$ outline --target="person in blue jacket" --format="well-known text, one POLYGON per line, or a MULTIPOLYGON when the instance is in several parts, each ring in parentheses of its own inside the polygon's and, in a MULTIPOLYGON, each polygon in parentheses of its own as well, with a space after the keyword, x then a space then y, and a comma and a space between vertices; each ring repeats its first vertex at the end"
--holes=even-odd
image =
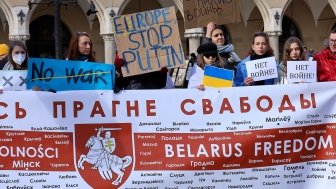
POLYGON ((259 32, 254 34, 253 39, 252 46, 248 57, 243 60, 238 64, 236 76, 234 79, 234 82, 235 86, 242 86, 263 85, 272 85, 275 83, 275 79, 271 79, 259 81, 254 82, 253 78, 249 77, 248 78, 246 67, 246 62, 263 58, 271 57, 274 56, 274 52, 270 45, 269 40, 269 35, 263 32, 259 32))

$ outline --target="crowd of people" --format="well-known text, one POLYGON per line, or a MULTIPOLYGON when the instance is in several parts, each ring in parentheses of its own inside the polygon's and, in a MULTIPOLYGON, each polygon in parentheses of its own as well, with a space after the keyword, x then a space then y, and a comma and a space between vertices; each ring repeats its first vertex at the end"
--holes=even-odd
MULTIPOLYGON (((247 75, 246 63, 250 61, 274 56, 274 52, 270 44, 268 33, 260 32, 254 34, 250 50, 248 56, 241 60, 235 52, 234 47, 221 27, 212 22, 207 25, 206 35, 203 39, 201 44, 197 50, 198 56, 192 53, 188 68, 186 72, 185 80, 187 88, 197 88, 200 90, 205 90, 202 80, 204 76, 204 66, 209 65, 234 71, 233 87, 260 85, 288 84, 287 77, 287 66, 289 61, 298 61, 313 60, 317 61, 317 78, 318 82, 327 81, 336 81, 336 29, 332 30, 329 35, 328 46, 318 53, 309 52, 298 37, 289 37, 284 44, 282 61, 278 65, 278 78, 256 81, 247 75)), ((122 77, 121 67, 126 63, 119 57, 117 52, 115 61, 116 75, 116 80, 114 90, 116 93, 122 90, 139 89, 151 89, 174 88, 174 85, 166 67, 158 71, 129 77, 122 77)), ((23 70, 27 69, 28 63, 28 51, 26 45, 21 41, 10 41, 9 47, 5 44, 0 44, 0 70, 23 70)), ((85 32, 79 32, 73 35, 65 59, 70 60, 94 62, 96 61, 93 51, 93 45, 89 35, 85 32)))
POLYGON ((233 87, 259 85, 289 84, 287 77, 287 63, 290 61, 302 61, 315 60, 317 63, 317 82, 330 81, 336 81, 336 29, 333 29, 330 33, 328 42, 328 46, 319 52, 315 52, 312 49, 308 51, 299 38, 293 37, 288 38, 284 44, 282 61, 277 65, 278 69, 278 78, 255 81, 247 75, 246 63, 250 61, 274 56, 274 51, 270 45, 268 33, 260 32, 254 34, 250 50, 248 56, 242 60, 241 60, 234 51, 234 47, 225 36, 224 30, 212 22, 208 24, 205 38, 197 51, 198 55, 197 61, 191 60, 198 63, 193 67, 191 76, 188 82, 188 88, 197 88, 201 90, 205 89, 202 81, 204 66, 209 65, 227 69, 234 70, 235 74, 233 85, 233 87))

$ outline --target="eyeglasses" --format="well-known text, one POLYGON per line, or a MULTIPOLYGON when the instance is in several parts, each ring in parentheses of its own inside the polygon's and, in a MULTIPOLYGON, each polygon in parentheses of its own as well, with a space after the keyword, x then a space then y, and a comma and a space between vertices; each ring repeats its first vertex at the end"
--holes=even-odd
POLYGON ((217 54, 205 54, 203 55, 207 58, 210 58, 210 56, 214 58, 218 57, 217 56, 217 54))
POLYGON ((329 39, 329 43, 332 44, 336 44, 336 39, 329 39))
POLYGON ((219 34, 215 34, 214 37, 223 36, 223 33, 217 33, 219 34))

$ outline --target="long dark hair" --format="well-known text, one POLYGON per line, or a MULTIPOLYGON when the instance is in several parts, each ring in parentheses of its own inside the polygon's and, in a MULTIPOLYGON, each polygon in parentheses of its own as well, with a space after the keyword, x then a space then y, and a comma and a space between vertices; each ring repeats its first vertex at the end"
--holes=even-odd
POLYGON ((305 60, 305 53, 303 45, 300 39, 296 37, 291 37, 287 39, 284 45, 283 54, 283 63, 286 68, 287 66, 287 61, 291 61, 292 59, 290 57, 290 45, 294 43, 297 43, 299 47, 300 51, 300 56, 298 60, 305 60))
MULTIPOLYGON (((264 32, 258 32, 254 34, 252 44, 253 45, 255 41, 256 36, 257 37, 264 37, 267 45, 267 50, 265 54, 266 57, 274 56, 274 51, 270 45, 269 38, 268 34, 264 32)), ((253 49, 252 50, 252 46, 249 53, 249 55, 255 55, 255 53, 253 49)))
POLYGON ((66 58, 69 60, 78 60, 80 58, 81 52, 80 54, 78 45, 79 41, 79 38, 82 36, 87 36, 90 40, 91 49, 90 50, 90 54, 88 56, 88 60, 91 62, 95 62, 96 60, 93 54, 93 47, 91 39, 87 32, 78 32, 72 36, 71 41, 69 45, 68 52, 66 58))
POLYGON ((28 61, 28 57, 29 57, 27 48, 25 44, 21 41, 17 40, 12 40, 14 41, 10 41, 10 46, 8 56, 8 61, 9 61, 12 66, 13 64, 14 70, 25 70, 27 69, 28 61), (13 60, 12 56, 13 48, 17 46, 18 46, 24 49, 25 53, 26 53, 26 57, 24 61, 21 65, 16 64, 13 60))

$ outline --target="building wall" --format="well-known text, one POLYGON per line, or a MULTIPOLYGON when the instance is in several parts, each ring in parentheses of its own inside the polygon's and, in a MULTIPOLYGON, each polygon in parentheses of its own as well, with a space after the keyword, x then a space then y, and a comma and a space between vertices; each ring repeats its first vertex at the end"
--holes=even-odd
MULTIPOLYGON (((323 41, 327 38, 329 33, 336 21, 335 13, 331 6, 336 4, 336 0, 322 0, 318 1, 314 0, 257 0, 246 2, 246 0, 242 0, 242 23, 224 25, 228 30, 234 45, 238 54, 242 58, 246 56, 251 46, 253 32, 262 31, 265 27, 269 28, 273 28, 281 30, 281 27, 268 27, 273 24, 274 17, 272 11, 279 10, 281 17, 284 15, 290 18, 295 24, 299 30, 304 44, 309 48, 319 50, 323 48, 323 41)), ((61 20, 73 34, 79 31, 86 31, 91 35, 93 42, 95 51, 98 61, 104 62, 106 58, 106 53, 111 53, 116 49, 105 48, 107 41, 103 40, 102 34, 106 34, 113 35, 111 23, 111 18, 109 14, 112 9, 118 14, 124 14, 159 8, 169 5, 174 5, 177 9, 181 8, 183 0, 146 0, 146 4, 138 0, 93 0, 99 12, 96 15, 86 16, 86 11, 90 6, 90 0, 79 0, 79 5, 75 6, 62 7, 61 14, 61 20), (119 11, 122 6, 123 10, 119 11), (105 53, 105 49, 109 49, 105 53)), ((43 15, 54 15, 54 7, 41 4, 30 10, 28 9, 27 0, 2 0, 0 3, 0 43, 9 43, 9 36, 29 36, 29 23, 43 15), (22 9, 26 19, 23 25, 17 22, 19 21, 18 13, 22 9)), ((180 32, 185 51, 187 52, 187 40, 184 36, 185 30, 183 24, 183 11, 177 11, 177 17, 179 21, 180 32)), ((37 2, 45 2, 40 0, 37 2)))

